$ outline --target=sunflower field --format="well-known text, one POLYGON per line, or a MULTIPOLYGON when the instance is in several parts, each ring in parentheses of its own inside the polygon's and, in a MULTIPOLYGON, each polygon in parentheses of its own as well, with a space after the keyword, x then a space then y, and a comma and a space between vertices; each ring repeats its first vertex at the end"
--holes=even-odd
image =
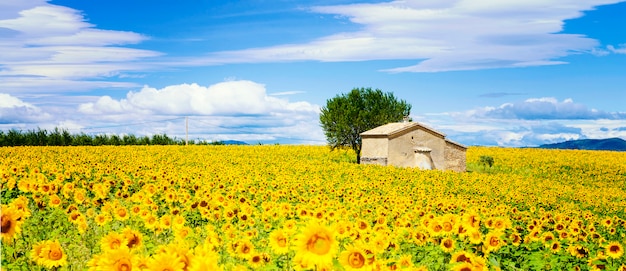
POLYGON ((331 151, 325 146, 130 146, 70 147, 0 147, 1 223, 1 270, 371 270, 626 270, 626 153, 617 152, 471 147, 467 151, 468 173, 355 164, 353 152, 347 150, 331 151), (488 167, 480 164, 481 157, 491 157, 493 164, 488 167))

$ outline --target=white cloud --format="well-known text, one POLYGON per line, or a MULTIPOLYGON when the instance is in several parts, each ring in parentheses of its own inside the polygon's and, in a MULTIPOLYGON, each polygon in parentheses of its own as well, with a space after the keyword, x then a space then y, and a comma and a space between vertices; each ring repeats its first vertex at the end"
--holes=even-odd
POLYGON ((79 108, 80 112, 90 114, 124 114, 130 112, 142 112, 146 114, 167 114, 182 115, 186 114, 199 115, 258 115, 300 113, 310 114, 319 112, 319 107, 305 102, 293 102, 267 95, 264 85, 249 81, 242 80, 223 82, 210 86, 204 87, 194 83, 168 86, 161 89, 157 89, 145 86, 138 92, 129 92, 124 99, 115 100, 108 96, 101 97, 96 102, 81 104, 79 108))
POLYGON ((580 35, 558 33, 563 29, 564 21, 582 16, 582 11, 590 10, 599 5, 617 3, 618 0, 590 1, 553 0, 549 1, 479 1, 471 0, 443 1, 435 3, 431 1, 408 0, 366 4, 356 4, 313 7, 313 13, 332 14, 347 18, 354 23, 362 25, 362 29, 356 32, 340 33, 325 37, 303 44, 292 44, 235 51, 217 52, 204 59, 195 61, 208 64, 245 62, 265 62, 310 60, 325 61, 350 61, 404 59, 414 59, 421 62, 415 65, 390 69, 389 72, 429 72, 565 64, 559 58, 572 54, 583 52, 592 53, 599 44, 596 40, 580 35))
POLYGON ((30 130, 39 128, 52 130, 56 127, 67 129, 72 133, 134 135, 140 136, 166 133, 169 137, 185 138, 185 119, 188 118, 189 140, 239 140, 254 144, 258 142, 266 143, 299 144, 325 144, 325 138, 319 123, 319 106, 302 101, 290 101, 286 98, 270 96, 264 85, 255 82, 239 80, 223 82, 208 86, 201 86, 197 84, 187 84, 173 85, 158 89, 146 86, 135 92, 129 91, 125 98, 117 99, 110 96, 75 96, 65 99, 66 96, 50 94, 24 95, 22 99, 6 94, 0 94, 0 129, 4 130, 13 129, 30 130))
POLYGON ((26 102, 25 102, 18 98, 4 93, 0 93, 0 124, 25 123, 29 123, 41 121, 45 121, 50 120, 52 116, 48 113, 44 112, 38 107, 26 102))
POLYGON ((486 107, 460 112, 451 112, 440 114, 430 114, 426 117, 413 117, 419 121, 423 121, 447 134, 448 138, 465 145, 491 145, 517 147, 532 146, 578 139, 596 138, 609 138, 618 137, 626 139, 626 112, 604 112, 588 108, 583 104, 575 103, 571 98, 561 101, 551 97, 533 98, 518 102, 506 103, 496 107, 486 107))
POLYGON ((121 82, 97 80, 81 80, 63 79, 44 77, 18 77, 4 76, 0 82, 0 89, 3 89, 5 92, 14 94, 35 93, 50 93, 69 92, 86 91, 91 89, 114 88, 136 88, 142 86, 137 84, 128 82, 121 82))
POLYGON ((626 54, 626 44, 621 44, 617 47, 616 47, 612 45, 608 45, 607 48, 610 52, 618 54, 626 54))
POLYGON ((536 98, 528 99, 522 102, 510 103, 505 103, 498 107, 490 107, 480 108, 472 111, 472 116, 484 118, 509 119, 527 119, 531 120, 552 119, 626 119, 626 113, 620 112, 606 112, 594 109, 589 109, 583 104, 576 103, 571 99, 567 99, 560 101, 552 97, 546 97, 542 98, 536 98))
POLYGON ((246 141, 252 143, 259 141, 270 141, 288 143, 313 144, 325 144, 325 138, 319 125, 319 106, 301 101, 292 102, 286 99, 275 97, 268 94, 264 85, 251 81, 239 80, 218 83, 210 86, 201 86, 197 84, 187 84, 173 85, 158 89, 145 86, 137 92, 130 91, 123 99, 115 99, 109 96, 102 96, 91 102, 83 103, 76 109, 82 118, 90 120, 91 125, 84 125, 83 131, 92 132, 103 132, 115 130, 119 133, 147 134, 166 133, 171 136, 184 137, 184 116, 189 116, 190 139, 226 140, 230 139, 246 141))
MULTIPOLYGON (((0 51, 12 53, 0 55, 0 75, 3 79, 1 83, 5 92, 16 93, 23 90, 32 91, 32 89, 45 90, 49 82, 68 82, 71 87, 65 91, 76 89, 86 90, 94 87, 94 83, 84 79, 119 76, 123 77, 133 72, 149 70, 155 66, 142 63, 146 59, 162 55, 158 52, 124 47, 122 45, 135 44, 143 41, 148 38, 135 32, 105 30, 99 29, 86 21, 82 13, 77 10, 61 6, 49 4, 44 1, 10 1, 0 2, 0 10, 4 10, 0 15, 0 51)), ((124 82, 100 82, 94 82, 101 87, 128 85, 124 82)))

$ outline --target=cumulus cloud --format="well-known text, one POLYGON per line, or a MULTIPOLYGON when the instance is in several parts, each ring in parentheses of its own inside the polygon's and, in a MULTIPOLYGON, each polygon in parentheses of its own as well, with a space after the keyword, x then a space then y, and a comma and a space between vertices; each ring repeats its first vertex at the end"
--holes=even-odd
POLYGON ((421 62, 411 66, 388 69, 387 72, 435 72, 457 70, 470 70, 509 67, 520 67, 565 64, 559 58, 575 53, 586 52, 590 53, 600 44, 595 40, 581 35, 561 33, 565 20, 577 18, 583 15, 582 11, 590 10, 599 5, 617 3, 619 0, 583 1, 557 0, 545 1, 481 1, 459 0, 434 2, 430 1, 408 0, 377 3, 319 6, 311 8, 312 12, 340 16, 362 26, 361 30, 354 32, 339 33, 317 39, 309 43, 284 45, 235 51, 217 52, 202 60, 207 63, 265 62, 310 60, 325 61, 348 61, 414 59, 421 62))
POLYGON ((161 89, 157 89, 146 86, 137 92, 130 91, 123 99, 117 100, 105 95, 94 102, 79 105, 79 111, 88 114, 124 114, 130 112, 138 112, 147 114, 200 115, 260 115, 294 113, 317 113, 320 108, 307 102, 293 102, 268 95, 264 85, 250 81, 241 80, 224 82, 206 87, 193 83, 168 86, 161 89))
POLYGON ((42 121, 46 121, 51 119, 51 115, 45 112, 38 107, 26 102, 25 102, 18 98, 4 93, 0 93, 0 124, 25 123, 29 123, 42 121))
MULTIPOLYGON (((23 83, 37 87, 46 88, 45 82, 61 83, 65 81, 76 82, 83 82, 96 77, 122 76, 127 73, 148 70, 149 66, 140 62, 148 58, 162 55, 158 52, 125 47, 124 45, 135 44, 148 39, 144 35, 132 32, 99 29, 86 21, 82 13, 72 8, 49 4, 44 1, 17 1, 12 0, 0 2, 0 34, 0 51, 12 53, 0 55, 0 74, 3 85, 16 85, 16 89, 6 87, 5 91, 16 93, 24 90, 23 83)), ((113 82, 99 81, 100 86, 113 87, 121 82, 113 82)), ((88 89, 90 83, 81 85, 88 89)), ((77 87, 82 84, 72 84, 77 87)))
POLYGON ((569 140, 584 139, 610 138, 617 137, 626 139, 626 112, 606 112, 590 109, 583 104, 577 103, 570 99, 560 101, 554 98, 547 98, 533 98, 518 102, 505 103, 497 107, 482 107, 477 109, 460 112, 451 112, 436 114, 430 114, 422 118, 413 117, 419 121, 423 121, 447 134, 449 138, 462 144, 475 145, 521 147, 561 142, 569 140))
POLYGON ((268 94, 265 85, 250 81, 239 80, 223 82, 208 86, 202 86, 194 83, 168 86, 160 89, 145 86, 138 91, 128 92, 125 98, 115 99, 109 96, 98 97, 95 101, 80 104, 77 110, 84 118, 91 119, 93 123, 108 123, 110 125, 103 124, 87 125, 83 130, 91 132, 115 130, 126 133, 143 134, 166 133, 180 138, 184 136, 184 116, 188 116, 190 139, 228 140, 232 139, 252 142, 270 141, 288 143, 324 144, 325 140, 319 124, 319 106, 301 101, 294 102, 268 94), (117 123, 112 128, 110 123, 117 123))
POLYGON ((487 107, 478 109, 472 112, 475 117, 486 118, 509 119, 527 119, 531 120, 536 119, 626 119, 626 113, 622 112, 606 112, 594 109, 590 109, 583 104, 576 103, 571 99, 566 99, 560 102, 556 98, 548 97, 542 98, 533 98, 520 102, 504 104, 498 107, 487 107))

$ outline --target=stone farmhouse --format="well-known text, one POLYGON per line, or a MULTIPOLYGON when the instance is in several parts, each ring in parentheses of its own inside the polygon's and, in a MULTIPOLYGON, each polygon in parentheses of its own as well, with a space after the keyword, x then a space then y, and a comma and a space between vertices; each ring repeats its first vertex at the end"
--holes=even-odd
POLYGON ((429 169, 452 170, 459 172, 466 172, 466 153, 467 147, 447 139, 445 134, 423 125, 417 122, 406 122, 390 123, 361 133, 362 145, 360 163, 365 164, 392 165, 400 167, 415 167, 423 169, 429 169))

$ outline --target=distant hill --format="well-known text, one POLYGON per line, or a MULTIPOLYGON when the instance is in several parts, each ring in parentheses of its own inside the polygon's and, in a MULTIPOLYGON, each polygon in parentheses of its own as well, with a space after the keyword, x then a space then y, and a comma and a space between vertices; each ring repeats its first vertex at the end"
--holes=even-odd
POLYGON ((606 139, 590 139, 574 140, 557 143, 540 145, 539 148, 552 149, 568 149, 591 150, 601 150, 622 151, 626 151, 626 140, 619 138, 610 138, 606 139))
POLYGON ((224 140, 226 141, 222 141, 220 142, 224 144, 225 145, 248 145, 248 143, 240 141, 234 140, 224 140))

